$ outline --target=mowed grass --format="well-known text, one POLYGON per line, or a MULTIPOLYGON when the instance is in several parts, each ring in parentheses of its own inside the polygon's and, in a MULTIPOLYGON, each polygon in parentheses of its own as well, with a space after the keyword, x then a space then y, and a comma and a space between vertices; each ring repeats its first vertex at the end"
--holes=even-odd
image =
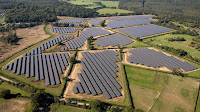
POLYGON ((150 112, 193 112, 194 110, 196 99, 196 98, 198 91, 198 84, 199 84, 196 80, 189 78, 183 78, 178 76, 170 75, 170 79, 166 90, 163 94, 161 98, 160 96, 158 100, 156 103, 153 108, 152 108, 150 112))
POLYGON ((136 67, 133 67, 125 66, 125 70, 127 75, 128 83, 129 81, 129 86, 131 90, 131 96, 132 94, 134 104, 136 108, 140 108, 144 110, 145 111, 149 111, 151 107, 163 89, 164 89, 166 83, 167 85, 168 81, 168 77, 166 73, 157 72, 144 69, 136 67))
POLYGON ((118 8, 119 2, 117 1, 101 1, 101 3, 105 5, 107 7, 114 7, 118 8))
POLYGON ((100 9, 96 11, 100 14, 104 14, 109 13, 107 14, 112 14, 119 13, 117 14, 124 13, 133 13, 133 11, 131 11, 120 9, 116 9, 106 8, 102 8, 104 9, 100 9))
POLYGON ((154 44, 162 45, 176 48, 177 49, 182 49, 186 51, 192 55, 193 56, 199 58, 200 54, 200 52, 196 49, 192 47, 188 46, 191 44, 192 40, 195 37, 193 36, 186 35, 176 34, 168 34, 166 35, 160 36, 149 38, 143 40, 144 42, 148 42, 153 45, 154 44), (168 42, 168 39, 166 38, 172 38, 175 37, 183 37, 187 40, 185 41, 180 42, 182 41, 180 41, 168 42))
POLYGON ((56 108, 56 112, 92 112, 92 111, 85 109, 73 107, 63 105, 59 105, 57 109, 56 108))
POLYGON ((5 82, 4 82, 0 84, 0 91, 3 89, 7 89, 11 90, 11 94, 15 94, 19 93, 23 96, 29 96, 32 94, 27 92, 26 92, 10 84, 8 84, 5 82))
POLYGON ((26 109, 30 102, 30 100, 22 98, 14 98, 10 99, 0 99, 0 112, 25 112, 26 109))

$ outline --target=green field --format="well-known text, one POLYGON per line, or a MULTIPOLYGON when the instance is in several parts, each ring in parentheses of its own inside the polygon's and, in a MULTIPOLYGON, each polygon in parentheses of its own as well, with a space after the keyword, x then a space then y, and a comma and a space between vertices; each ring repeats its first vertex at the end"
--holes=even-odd
POLYGON ((107 7, 114 7, 118 8, 119 2, 117 1, 108 1, 94 0, 78 0, 74 1, 66 1, 69 3, 77 5, 91 5, 85 8, 92 8, 101 7, 100 5, 96 5, 95 3, 92 2, 100 2, 106 6, 107 7))
POLYGON ((101 1, 101 3, 105 5, 107 7, 114 7, 118 8, 119 2, 115 1, 101 1))
POLYGON ((132 67, 126 66, 125 70, 126 70, 127 77, 129 82, 129 85, 133 99, 134 104, 136 108, 140 108, 144 110, 144 111, 157 112, 192 112, 194 109, 197 94, 198 90, 198 81, 195 80, 190 78, 184 78, 170 74, 163 73, 159 72, 157 72, 157 76, 155 71, 152 71, 136 67, 132 67), (153 103, 156 102, 155 104, 153 103))
POLYGON ((160 36, 149 38, 143 40, 144 42, 148 42, 153 45, 154 44, 162 45, 176 48, 177 49, 182 49, 186 51, 192 55, 193 56, 199 58, 200 54, 200 52, 196 49, 192 47, 189 46, 192 41, 192 39, 195 37, 193 36, 186 35, 176 34, 169 34, 160 36), (180 41, 168 42, 167 38, 172 38, 174 37, 183 37, 187 40, 185 41, 180 41))
POLYGON ((119 13, 117 14, 124 13, 134 13, 131 11, 120 9, 114 9, 106 8, 102 8, 104 9, 100 9, 96 11, 100 14, 104 14, 109 13, 107 14, 112 14, 119 13))
POLYGON ((136 108, 139 108, 145 110, 143 111, 148 111, 151 107, 157 98, 159 94, 164 88, 165 84, 169 83, 168 82, 168 77, 166 73, 162 73, 160 72, 156 73, 155 71, 152 71, 140 68, 134 67, 125 66, 125 70, 127 75, 128 83, 129 81, 129 86, 131 90, 131 92, 133 99, 134 104, 136 108))
POLYGON ((88 110, 80 108, 72 107, 63 105, 59 105, 57 109, 56 108, 56 112, 90 112, 92 111, 88 110))
POLYGON ((6 82, 2 82, 4 83, 0 84, 0 90, 4 88, 5 89, 10 89, 11 90, 11 94, 14 94, 21 93, 22 96, 29 96, 32 94, 27 92, 26 92, 10 84, 7 84, 6 82))

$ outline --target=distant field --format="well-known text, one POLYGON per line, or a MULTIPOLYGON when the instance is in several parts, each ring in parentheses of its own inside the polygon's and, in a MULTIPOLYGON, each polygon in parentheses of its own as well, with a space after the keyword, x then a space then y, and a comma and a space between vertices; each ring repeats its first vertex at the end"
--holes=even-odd
POLYGON ((96 11, 100 14, 104 14, 109 13, 107 14, 112 14, 119 13, 117 14, 124 13, 132 13, 132 11, 125 10, 121 9, 114 9, 106 8, 102 8, 104 9, 100 9, 96 11))
POLYGON ((4 88, 6 89, 10 89, 11 90, 11 94, 14 94, 21 93, 22 96, 29 96, 32 94, 27 92, 26 92, 10 84, 7 84, 6 82, 2 82, 4 83, 0 84, 0 90, 4 88))
POLYGON ((188 46, 193 41, 191 40, 195 37, 193 36, 185 35, 181 35, 177 34, 179 35, 175 34, 177 35, 173 34, 167 34, 169 35, 164 35, 151 38, 144 39, 143 41, 145 42, 149 42, 151 44, 158 44, 166 46, 173 47, 177 49, 182 49, 188 52, 193 56, 199 58, 200 54, 200 52, 196 49, 192 47, 188 46), (172 38, 175 37, 183 37, 187 40, 185 41, 179 42, 181 41, 167 42, 169 41, 165 38, 172 38))
POLYGON ((101 1, 101 3, 105 5, 107 7, 114 7, 118 8, 119 2, 115 1, 101 1))
POLYGON ((164 87, 165 83, 169 82, 168 81, 168 76, 164 73, 162 73, 158 72, 157 75, 155 71, 146 70, 141 68, 137 68, 127 67, 126 65, 125 70, 127 75, 128 83, 129 81, 129 86, 131 90, 131 92, 133 99, 134 104, 136 108, 140 108, 144 110, 145 111, 149 111, 155 100, 164 87))

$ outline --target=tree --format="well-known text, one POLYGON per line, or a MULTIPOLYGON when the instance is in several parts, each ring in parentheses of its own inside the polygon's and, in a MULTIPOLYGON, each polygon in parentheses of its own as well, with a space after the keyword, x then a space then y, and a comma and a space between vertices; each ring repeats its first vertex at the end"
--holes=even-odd
POLYGON ((103 27, 105 26, 105 20, 103 20, 100 25, 103 27))
POLYGON ((72 65, 75 61, 75 58, 74 57, 70 57, 69 60, 69 61, 72 65))
POLYGON ((120 108, 118 107, 113 107, 111 110, 111 112, 120 112, 120 108))
POLYGON ((127 106, 124 110, 124 112, 134 112, 134 108, 131 106, 127 106))
POLYGON ((0 98, 4 98, 5 99, 9 98, 11 91, 8 89, 2 89, 0 92, 0 98))
POLYGON ((105 109, 103 108, 104 106, 103 102, 99 101, 101 100, 93 100, 95 101, 90 101, 89 103, 91 107, 91 109, 92 109, 99 112, 105 109))
POLYGON ((144 110, 140 109, 136 109, 135 112, 146 112, 144 110))

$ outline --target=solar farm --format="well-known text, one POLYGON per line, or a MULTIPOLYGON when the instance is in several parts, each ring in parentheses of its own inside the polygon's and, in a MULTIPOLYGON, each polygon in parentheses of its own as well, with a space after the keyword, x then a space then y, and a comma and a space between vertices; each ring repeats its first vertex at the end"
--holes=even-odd
POLYGON ((91 36, 96 37, 94 36, 109 34, 110 32, 101 28, 89 28, 81 32, 81 36, 73 40, 70 40, 72 41, 66 43, 66 47, 61 48, 64 50, 70 49, 74 49, 82 47, 85 43, 83 42, 87 41, 85 40, 91 36))
POLYGON ((115 35, 111 35, 101 38, 97 39, 96 44, 96 46, 106 47, 107 46, 112 46, 113 47, 118 45, 123 46, 127 45, 132 43, 133 41, 127 37, 119 34, 113 34, 115 35))
POLYGON ((6 13, 6 10, 0 10, 0 13, 6 13))
POLYGON ((59 28, 51 27, 52 32, 59 33, 59 34, 66 33, 73 33, 77 31, 77 29, 75 28, 59 28))
POLYGON ((1 20, 4 16, 4 14, 0 14, 0 18, 1 20))
POLYGON ((86 20, 82 18, 76 18, 74 19, 64 20, 60 20, 57 22, 62 24, 63 23, 67 23, 71 24, 84 22, 86 20))
MULTIPOLYGON (((174 77, 173 72, 174 69, 178 69, 182 73, 192 77, 198 76, 200 66, 192 61, 188 60, 184 57, 180 57, 164 50, 158 48, 154 45, 150 46, 144 39, 157 39, 156 34, 169 35, 173 35, 173 29, 165 28, 161 26, 154 25, 152 15, 135 15, 133 16, 107 17, 87 18, 76 18, 65 20, 61 20, 55 21, 60 25, 51 24, 45 25, 43 29, 48 36, 47 38, 24 49, 4 62, 1 70, 6 73, 20 81, 29 85, 33 85, 41 89, 60 98, 65 99, 69 98, 88 101, 96 99, 101 100, 104 102, 121 106, 121 108, 129 106, 130 100, 129 96, 133 97, 132 101, 138 106, 140 103, 146 106, 142 105, 147 111, 159 98, 158 96, 163 95, 162 91, 167 91, 165 87, 170 90, 170 86, 167 85, 167 81, 174 77), (64 27, 64 24, 72 24, 77 27, 64 27), (105 25, 103 28, 100 24, 105 19, 105 25), (139 98, 145 95, 144 99, 139 98), (148 100, 152 97, 151 101, 148 100)), ((163 41, 167 40, 167 36, 163 41)))
POLYGON ((127 20, 140 19, 146 19, 154 17, 155 16, 128 16, 126 17, 117 17, 105 18, 107 19, 120 21, 121 20, 127 20))
POLYGON ((126 26, 131 26, 135 25, 146 24, 151 22, 154 20, 148 19, 140 19, 138 20, 132 20, 122 21, 124 20, 120 21, 111 21, 107 23, 107 26, 111 28, 118 28, 126 26))
POLYGON ((127 60, 128 62, 137 64, 144 65, 150 67, 156 68, 163 67, 163 66, 171 70, 175 68, 179 68, 185 71, 190 71, 198 69, 198 68, 192 65, 185 61, 181 61, 173 56, 169 56, 159 51, 159 52, 152 49, 144 48, 139 48, 137 49, 133 49, 128 52, 132 55, 130 55, 127 60))
POLYGON ((133 37, 138 38, 142 37, 149 36, 156 34, 160 34, 161 33, 173 31, 172 29, 160 27, 161 26, 151 25, 146 25, 142 26, 139 26, 128 28, 121 29, 117 30, 125 34, 131 35, 133 37))
POLYGON ((121 61, 116 57, 118 54, 112 50, 107 50, 105 51, 96 53, 82 52, 82 54, 84 57, 82 60, 81 64, 83 68, 84 69, 79 72, 82 72, 77 74, 80 80, 80 82, 76 82, 77 88, 76 86, 74 87, 73 88, 74 93, 76 94, 80 93, 81 94, 85 93, 88 94, 98 95, 103 93, 106 97, 108 99, 109 99, 121 96, 122 95, 119 90, 120 89, 122 88, 121 85, 114 79, 118 76, 114 73, 117 72, 116 66, 117 67, 118 67, 115 63, 121 61))
POLYGON ((90 22, 90 24, 96 26, 96 25, 100 25, 101 21, 102 20, 96 19, 91 19, 90 22))
POLYGON ((45 78, 46 85, 54 85, 59 84, 61 83, 60 79, 59 74, 63 74, 63 70, 66 70, 66 66, 68 66, 69 65, 67 59, 69 58, 69 54, 67 53, 60 53, 62 54, 57 54, 43 55, 39 54, 39 55, 31 55, 21 57, 17 59, 15 59, 14 63, 10 63, 10 64, 4 67, 4 70, 10 70, 13 72, 11 73, 16 73, 16 75, 26 74, 26 78, 33 77, 35 77, 35 81, 42 80, 44 80, 45 78))

